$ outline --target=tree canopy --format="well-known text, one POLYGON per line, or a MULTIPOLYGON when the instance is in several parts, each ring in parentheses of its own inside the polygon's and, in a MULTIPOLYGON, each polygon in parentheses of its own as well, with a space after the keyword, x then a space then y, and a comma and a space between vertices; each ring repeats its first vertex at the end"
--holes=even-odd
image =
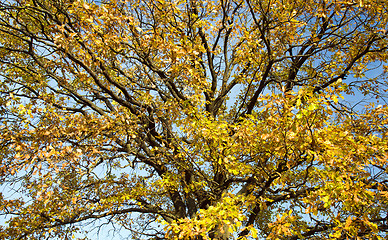
POLYGON ((388 0, 176 0, 0 0, 0 167, 0 218, 3 225, 0 229, 0 239, 67 239, 89 237, 88 231, 103 232, 106 228, 129 239, 380 239, 388 237, 388 171, 387 107, 388 0))

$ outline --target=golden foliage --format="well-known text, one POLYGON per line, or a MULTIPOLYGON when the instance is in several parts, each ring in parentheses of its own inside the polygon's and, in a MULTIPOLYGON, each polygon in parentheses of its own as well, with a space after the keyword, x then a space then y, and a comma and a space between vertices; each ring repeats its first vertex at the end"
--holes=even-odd
POLYGON ((86 232, 109 223, 116 229, 130 230, 132 239, 381 239, 386 238, 388 193, 387 176, 388 147, 387 130, 387 40, 388 2, 384 0, 343 1, 319 0, 225 0, 221 1, 191 0, 107 0, 97 1, 75 0, 1 0, 0 5, 0 157, 0 221, 6 223, 0 229, 0 239, 68 239, 81 236, 90 237, 86 232))

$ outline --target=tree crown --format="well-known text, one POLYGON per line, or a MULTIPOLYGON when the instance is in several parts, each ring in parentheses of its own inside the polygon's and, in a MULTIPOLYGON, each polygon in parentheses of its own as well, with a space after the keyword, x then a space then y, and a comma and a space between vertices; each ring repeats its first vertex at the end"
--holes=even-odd
POLYGON ((0 6, 0 183, 8 192, 0 194, 0 214, 7 219, 6 225, 0 228, 0 239, 67 239, 88 229, 101 229, 106 223, 117 229, 130 231, 129 239, 247 239, 252 238, 285 239, 380 239, 387 236, 387 128, 386 81, 388 1, 383 0, 343 1, 319 0, 224 0, 220 1, 180 0, 111 0, 95 1, 73 0, 1 0, 0 6))

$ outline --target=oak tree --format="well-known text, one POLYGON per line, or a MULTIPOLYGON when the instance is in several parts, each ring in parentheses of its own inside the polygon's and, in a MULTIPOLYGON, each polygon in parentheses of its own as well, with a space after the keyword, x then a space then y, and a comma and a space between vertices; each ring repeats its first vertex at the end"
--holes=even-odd
POLYGON ((380 239, 388 237, 388 184, 387 93, 388 0, 176 0, 0 0, 0 182, 2 190, 0 197, 0 239, 64 239, 93 237, 86 233, 93 230, 101 232, 109 229, 133 239, 380 239))

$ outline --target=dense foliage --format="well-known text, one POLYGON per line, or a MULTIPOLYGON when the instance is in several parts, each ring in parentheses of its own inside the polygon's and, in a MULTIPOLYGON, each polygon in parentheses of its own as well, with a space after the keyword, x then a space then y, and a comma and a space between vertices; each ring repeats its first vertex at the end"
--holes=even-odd
POLYGON ((388 181, 387 176, 388 146, 387 132, 388 122, 387 92, 388 0, 146 0, 0 0, 0 184, 2 193, 0 197, 0 239, 64 239, 94 237, 86 232, 113 231, 130 239, 378 239, 387 237, 388 181))

